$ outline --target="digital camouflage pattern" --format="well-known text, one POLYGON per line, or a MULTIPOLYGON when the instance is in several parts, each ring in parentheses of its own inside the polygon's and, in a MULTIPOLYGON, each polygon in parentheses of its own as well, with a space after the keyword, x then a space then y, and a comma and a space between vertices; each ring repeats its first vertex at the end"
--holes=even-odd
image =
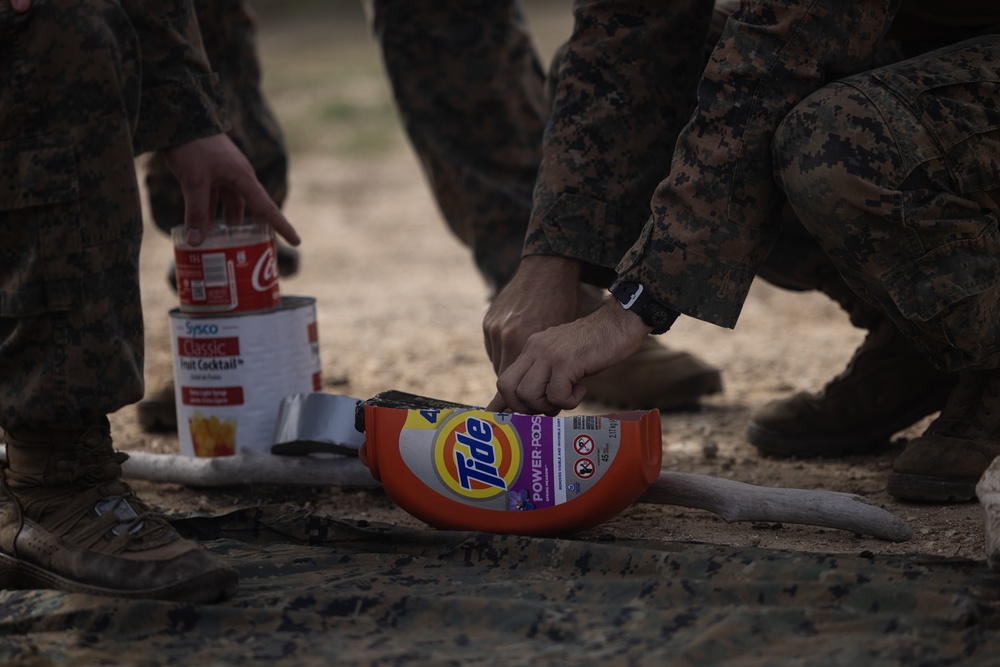
POLYGON ((555 56, 548 86, 517 0, 371 0, 373 24, 401 118, 448 226, 472 250, 477 266, 493 291, 508 282, 523 254, 557 254, 585 261, 584 279, 604 287, 610 283, 616 263, 631 244, 648 215, 648 202, 671 152, 676 135, 693 106, 692 91, 703 63, 690 55, 704 50, 712 1, 699 0, 665 3, 646 0, 584 1, 575 3, 573 37, 555 56), (538 227, 542 220, 548 225, 542 234, 538 227), (547 92, 553 92, 553 106, 547 100, 547 92))
MULTIPOLYGON (((669 160, 677 136, 695 106, 694 91, 704 63, 691 53, 709 53, 738 1, 685 0, 665 3, 646 0, 582 1, 574 4, 574 31, 555 57, 548 86, 554 101, 549 108, 541 67, 518 3, 512 0, 486 2, 373 0, 371 15, 399 113, 448 225, 472 250, 478 268, 494 291, 511 277, 522 254, 551 254, 573 257, 584 262, 583 279, 603 287, 611 282, 616 264, 638 236, 649 214, 649 202, 669 160)), ((788 214, 783 234, 759 275, 780 286, 795 290, 821 290, 843 305, 858 326, 868 326, 875 316, 847 287, 816 241, 788 214)))
MULTIPOLYGON (((707 66, 692 121, 680 137, 668 178, 658 187, 643 234, 618 267, 624 278, 646 283, 662 302, 692 316, 724 326, 734 326, 750 283, 764 262, 778 233, 776 214, 784 195, 774 177, 776 168, 796 212, 858 293, 914 336, 942 369, 954 370, 968 364, 994 366, 998 363, 994 326, 997 303, 996 202, 988 192, 1000 186, 1000 174, 995 165, 997 36, 987 36, 941 51, 930 51, 916 62, 874 68, 898 2, 829 0, 818 3, 759 2, 747 4, 737 21, 730 21, 707 66), (774 141, 779 123, 795 108, 795 112, 774 141)), ((1000 19, 995 8, 974 31, 990 32, 1000 19)), ((916 47, 941 46, 924 40, 916 47)))
POLYGON ((111 599, 49 591, 0 591, 0 661, 9 665, 195 665, 466 664, 483 665, 630 665, 796 667, 834 666, 899 667, 993 666, 1000 654, 1000 582, 983 561, 909 555, 804 553, 671 542, 536 538, 402 528, 336 519, 301 509, 266 506, 218 517, 181 520, 175 525, 240 571, 241 591, 227 603, 204 605, 111 599))
POLYGON ((0 426, 11 431, 30 424, 80 429, 142 396, 143 333, 138 278, 138 260, 142 229, 134 160, 135 154, 217 133, 223 125, 215 82, 204 56, 190 4, 168 0, 89 1, 48 0, 34 3, 26 14, 15 14, 6 2, 0 4, 0 155, 0 327, 0 426))
MULTIPOLYGON (((244 0, 196 0, 195 7, 205 51, 213 71, 218 77, 224 97, 230 128, 228 135, 253 165, 257 178, 276 204, 281 207, 287 196, 288 159, 282 131, 261 90, 261 67, 257 51, 257 30, 255 16, 244 0)), ((184 203, 180 187, 160 152, 151 156, 146 168, 146 185, 152 218, 157 227, 166 232, 184 221, 184 203)))
POLYGON ((1000 85, 995 78, 1000 65, 1000 35, 980 37, 825 87, 802 102, 780 126, 775 140, 776 170, 780 185, 803 221, 856 292, 867 296, 919 345, 937 367, 952 370, 968 367, 993 368, 1000 365, 1000 233, 996 225, 1000 204, 1000 173, 996 161, 1000 142, 1000 85), (844 123, 854 128, 845 141, 844 123))
POLYGON ((615 0, 611 2, 575 2, 573 34, 554 59, 552 74, 554 89, 551 115, 546 131, 525 254, 552 254, 579 259, 593 271, 587 278, 606 288, 614 277, 611 271, 639 234, 649 214, 649 201, 672 155, 675 139, 694 108, 694 89, 702 70, 713 6, 711 0, 674 0, 668 3, 646 0, 615 0))
POLYGON ((372 25, 380 44, 385 68, 403 124, 448 226, 470 249, 477 267, 492 291, 509 281, 517 267, 531 210, 531 197, 541 156, 542 135, 548 112, 544 74, 519 5, 515 0, 371 0, 372 25))

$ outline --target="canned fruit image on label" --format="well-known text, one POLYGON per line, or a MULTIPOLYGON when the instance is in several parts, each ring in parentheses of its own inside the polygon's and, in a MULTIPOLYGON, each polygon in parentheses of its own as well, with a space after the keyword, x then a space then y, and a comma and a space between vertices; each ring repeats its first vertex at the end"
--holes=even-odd
POLYGON ((272 228, 262 224, 228 226, 220 223, 214 226, 201 246, 192 246, 186 242, 183 225, 171 230, 174 245, 177 285, 181 311, 193 313, 230 313, 269 309, 278 306, 280 302, 276 248, 272 228))
POLYGON ((189 426, 195 457, 214 457, 235 455, 236 450, 236 436, 237 426, 235 418, 220 419, 215 414, 207 417, 196 411, 189 420, 189 426))

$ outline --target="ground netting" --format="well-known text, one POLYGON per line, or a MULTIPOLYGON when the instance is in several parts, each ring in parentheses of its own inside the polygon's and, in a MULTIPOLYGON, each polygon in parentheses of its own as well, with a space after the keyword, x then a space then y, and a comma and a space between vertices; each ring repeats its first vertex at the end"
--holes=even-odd
POLYGON ((264 507, 213 517, 177 520, 178 527, 240 570, 242 587, 235 599, 216 605, 131 601, 49 591, 0 591, 0 663, 7 665, 332 665, 336 664, 669 665, 935 666, 1000 665, 1000 576, 989 571, 984 562, 933 557, 803 553, 664 542, 598 542, 410 529, 340 520, 301 509, 264 507))

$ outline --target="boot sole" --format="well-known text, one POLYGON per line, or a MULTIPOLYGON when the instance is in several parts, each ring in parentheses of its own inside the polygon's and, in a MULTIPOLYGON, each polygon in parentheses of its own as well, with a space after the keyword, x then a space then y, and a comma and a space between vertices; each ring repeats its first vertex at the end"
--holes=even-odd
POLYGON ((169 601, 210 604, 234 597, 238 589, 238 577, 235 572, 218 571, 205 574, 194 579, 169 586, 145 589, 116 589, 94 586, 60 576, 54 573, 0 552, 0 588, 17 590, 34 589, 51 589, 69 592, 134 599, 156 599, 169 601))
POLYGON ((953 387, 953 382, 937 388, 903 411, 873 427, 834 435, 795 435, 767 429, 752 421, 748 423, 746 433, 748 441, 763 454, 780 457, 796 456, 801 458, 832 457, 872 453, 877 449, 888 444, 893 435, 929 415, 942 410, 953 387))
POLYGON ((889 476, 887 482, 887 492, 892 496, 900 500, 949 503, 969 502, 976 499, 976 485, 979 478, 973 479, 945 480, 928 476, 892 472, 889 476))

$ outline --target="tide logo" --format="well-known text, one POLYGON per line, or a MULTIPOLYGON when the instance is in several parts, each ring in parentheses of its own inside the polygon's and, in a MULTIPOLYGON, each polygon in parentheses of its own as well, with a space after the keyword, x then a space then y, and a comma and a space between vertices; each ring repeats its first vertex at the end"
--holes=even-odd
POLYGON ((434 465, 442 482, 458 495, 474 499, 488 499, 505 492, 521 470, 521 450, 518 438, 511 426, 497 424, 490 420, 491 413, 483 411, 467 411, 452 415, 442 426, 436 436, 434 444, 434 465))

